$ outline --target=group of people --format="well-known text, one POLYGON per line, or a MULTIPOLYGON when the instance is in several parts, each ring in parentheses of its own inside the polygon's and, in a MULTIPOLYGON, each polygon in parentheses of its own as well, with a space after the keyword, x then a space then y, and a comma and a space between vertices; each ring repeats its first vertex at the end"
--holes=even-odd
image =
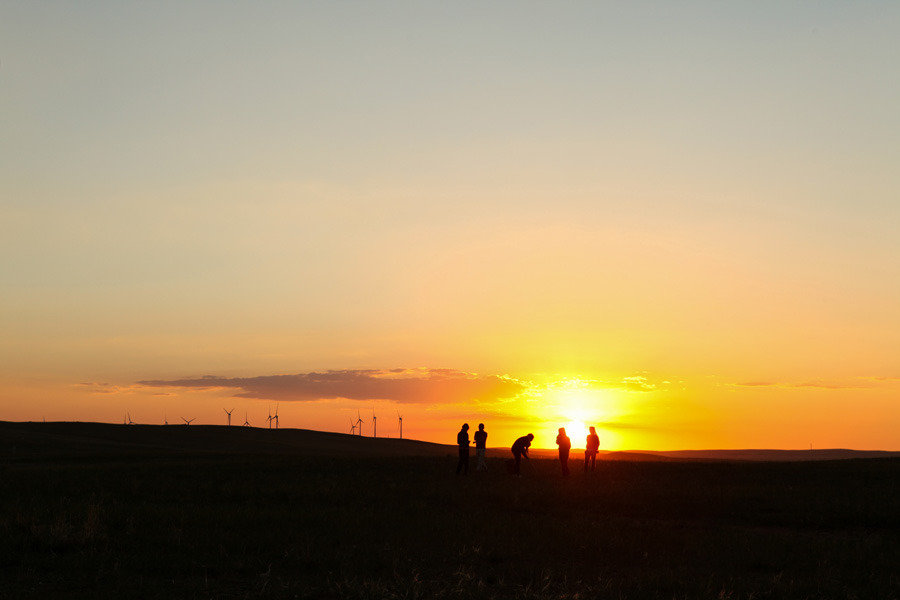
MULTIPOLYGON (((457 465, 456 474, 458 475, 463 471, 468 475, 469 463, 469 447, 470 443, 468 431, 469 427, 468 423, 464 423, 460 431, 457 435, 457 443, 459 450, 459 460, 457 465)), ((487 433, 484 428, 484 424, 480 423, 477 430, 474 435, 477 462, 476 469, 480 471, 487 470, 487 465, 485 460, 486 454, 486 447, 487 433)))
MULTIPOLYGON (((468 474, 469 466, 469 453, 470 443, 468 423, 464 423, 457 435, 457 444, 459 452, 459 458, 456 470, 457 476, 461 473, 468 474)), ((518 477, 521 473, 521 458, 528 458, 528 451, 535 436, 530 433, 517 439, 511 447, 514 465, 513 472, 518 477)), ((584 471, 594 470, 596 456, 599 450, 599 438, 596 432, 595 427, 591 426, 587 435, 585 449, 584 471)), ((486 454, 486 446, 487 434, 484 424, 480 423, 474 437, 477 463, 476 470, 487 471, 486 454)), ((571 439, 567 436, 565 428, 561 426, 556 440, 559 450, 559 458, 563 476, 569 476, 568 460, 571 447, 571 439)))
MULTIPOLYGON (((584 466, 584 471, 594 470, 596 456, 599 450, 599 437, 596 432, 595 427, 591 426, 589 429, 589 433, 586 438, 584 466)), ((558 435, 556 439, 556 444, 558 445, 559 459, 563 476, 569 476, 568 460, 571 447, 571 440, 567 435, 564 426, 558 429, 558 435)))

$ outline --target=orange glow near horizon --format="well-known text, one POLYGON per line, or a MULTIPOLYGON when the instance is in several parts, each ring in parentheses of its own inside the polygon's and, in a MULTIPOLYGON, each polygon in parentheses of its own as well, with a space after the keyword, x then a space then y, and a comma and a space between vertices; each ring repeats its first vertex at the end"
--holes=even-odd
POLYGON ((583 448, 588 432, 588 427, 595 426, 608 449, 617 449, 614 436, 604 436, 604 425, 612 421, 623 412, 621 399, 614 390, 593 388, 593 382, 587 378, 568 376, 555 379, 551 378, 541 385, 537 385, 527 393, 533 397, 528 415, 534 424, 536 439, 534 445, 540 448, 554 448, 556 436, 560 427, 565 427, 573 448, 583 448))
MULTIPOLYGON (((371 418, 373 407, 378 414, 378 437, 399 437, 398 411, 404 416, 404 438, 452 444, 461 423, 468 422, 474 431, 480 421, 486 423, 490 447, 505 448, 525 433, 535 433, 534 448, 554 449, 558 427, 565 427, 575 449, 583 448, 588 426, 595 425, 604 450, 633 450, 721 449, 759 447, 794 449, 804 448, 851 447, 858 449, 896 449, 897 413, 896 396, 900 382, 889 380, 853 381, 852 394, 864 397, 870 408, 889 417, 874 423, 865 413, 846 408, 847 391, 833 383, 780 386, 754 382, 738 385, 726 382, 685 382, 656 388, 650 379, 640 381, 641 391, 612 388, 612 377, 604 381, 576 377, 536 376, 519 396, 503 401, 398 403, 384 400, 364 401, 345 399, 310 401, 278 401, 280 421, 282 428, 301 428, 348 433, 350 420, 359 412, 364 420, 364 435, 372 435, 371 418), (849 422, 866 426, 865 436, 848 439, 844 433, 849 422), (773 426, 767 415, 779 410, 778 426, 773 426), (727 412, 720 407, 727 401, 727 412)), ((235 397, 234 389, 201 389, 159 388, 130 384, 70 384, 41 382, 16 386, 7 381, 0 391, 0 398, 7 406, 3 420, 93 421, 121 423, 127 411, 138 424, 180 423, 181 417, 196 418, 195 424, 225 424, 224 408, 235 408, 233 423, 243 423, 245 413, 254 427, 266 427, 266 413, 277 401, 235 397)), ((634 386, 635 379, 619 378, 634 386)))
POLYGON ((163 423, 165 416, 223 425, 223 406, 264 425, 268 405, 280 402, 281 426, 347 432, 350 415, 378 413, 378 435, 399 435, 398 411, 402 412, 405 437, 452 444, 461 423, 486 423, 492 446, 507 447, 520 435, 535 433, 535 447, 551 449, 562 425, 578 449, 594 424, 603 449, 835 448, 900 450, 900 174, 895 161, 900 132, 894 49, 900 3, 806 11, 793 3, 683 7, 654 19, 641 3, 621 3, 614 11, 586 2, 546 18, 543 12, 420 4, 416 10, 357 10, 340 3, 288 3, 264 12, 249 3, 217 3, 217 17, 200 37, 187 24, 206 17, 203 5, 90 3, 31 3, 4 12, 0 154, 0 419, 90 421, 163 423))

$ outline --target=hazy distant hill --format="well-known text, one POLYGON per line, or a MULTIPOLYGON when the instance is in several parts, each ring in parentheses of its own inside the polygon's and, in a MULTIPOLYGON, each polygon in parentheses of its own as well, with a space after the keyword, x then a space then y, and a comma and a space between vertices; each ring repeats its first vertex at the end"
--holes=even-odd
MULTIPOLYGON (((456 446, 404 439, 360 437, 347 434, 300 429, 276 429, 211 425, 129 425, 69 422, 0 422, 0 455, 3 460, 26 460, 34 458, 68 457, 172 455, 191 454, 225 454, 258 455, 281 454, 327 456, 438 456, 455 454, 456 446)), ((695 450, 660 452, 639 451, 615 452, 600 452, 599 460, 650 461, 703 460, 781 461, 822 460, 900 456, 900 452, 830 450, 695 450)), ((552 450, 533 449, 532 456, 536 458, 556 458, 556 452, 552 450)), ((494 456, 508 454, 506 447, 488 450, 494 456)), ((571 457, 576 459, 583 455, 575 450, 571 457)))
MULTIPOLYGON (((837 460, 842 459, 896 457, 900 456, 900 452, 892 451, 868 451, 845 449, 784 450, 762 449, 740 449, 736 450, 691 450, 652 452, 653 455, 674 459, 717 460, 774 461, 837 460)), ((628 454, 642 453, 640 450, 628 454)))
MULTIPOLYGON (((640 450, 618 451, 600 451, 596 460, 659 461, 708 461, 712 460, 745 461, 812 461, 869 458, 900 457, 900 452, 892 451, 865 451, 845 449, 798 450, 748 449, 728 450, 713 450, 648 451, 640 450)), ((554 450, 537 449, 533 453, 534 457, 555 458, 557 454, 554 450)), ((572 451, 571 457, 576 458, 583 457, 583 450, 572 451)))

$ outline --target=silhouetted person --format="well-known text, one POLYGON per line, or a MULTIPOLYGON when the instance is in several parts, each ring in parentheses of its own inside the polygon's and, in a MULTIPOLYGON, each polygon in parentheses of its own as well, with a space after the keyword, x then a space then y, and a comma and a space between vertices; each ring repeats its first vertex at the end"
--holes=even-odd
POLYGON ((595 459, 599 449, 599 438, 595 431, 595 427, 592 426, 589 428, 590 432, 586 439, 584 469, 586 473, 590 462, 590 470, 594 471, 595 465, 595 459))
POLYGON ((474 438, 476 450, 476 455, 477 459, 476 470, 481 471, 486 471, 487 467, 485 459, 486 453, 486 445, 487 433, 484 429, 484 424, 480 423, 478 426, 478 430, 474 433, 474 438))
POLYGON ((465 422, 457 436, 457 442, 459 453, 459 459, 456 471, 457 476, 463 469, 465 474, 468 474, 469 458, 469 446, 470 442, 468 433, 469 425, 465 422))
POLYGON ((571 446, 571 440, 566 434, 565 428, 559 428, 556 443, 559 447, 558 449, 559 453, 559 459, 561 466, 563 476, 569 476, 568 460, 571 446))
POLYGON ((515 475, 520 476, 520 466, 522 457, 528 458, 528 450, 534 437, 534 435, 530 433, 525 436, 518 438, 514 443, 511 449, 515 460, 515 475))

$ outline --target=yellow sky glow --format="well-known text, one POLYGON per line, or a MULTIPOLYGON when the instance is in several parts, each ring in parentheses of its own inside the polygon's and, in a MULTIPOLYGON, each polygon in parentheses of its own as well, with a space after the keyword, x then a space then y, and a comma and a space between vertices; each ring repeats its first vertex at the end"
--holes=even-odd
POLYGON ((531 431, 537 447, 553 447, 558 427, 568 427, 576 449, 593 423, 607 449, 808 448, 900 449, 900 169, 900 91, 895 74, 900 4, 578 4, 564 8, 499 2, 484 6, 293 4, 268 7, 199 4, 19 4, 3 10, 0 99, 0 419, 121 421, 126 413, 147 424, 196 417, 196 423, 224 423, 226 407, 260 425, 277 401, 282 425, 348 432, 351 415, 378 413, 379 435, 397 435, 399 410, 407 437, 452 443, 461 422, 486 423, 492 445, 503 446, 531 431))

